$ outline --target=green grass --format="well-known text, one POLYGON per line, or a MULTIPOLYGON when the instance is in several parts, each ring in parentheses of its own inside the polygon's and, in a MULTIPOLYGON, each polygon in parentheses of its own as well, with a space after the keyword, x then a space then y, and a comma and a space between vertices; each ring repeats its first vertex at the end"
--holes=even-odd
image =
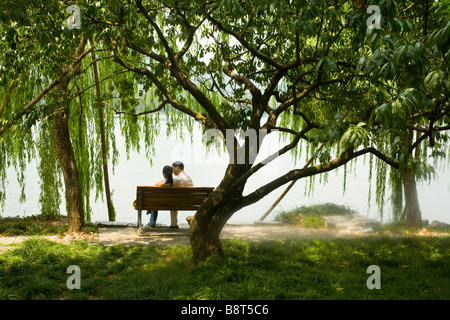
POLYGON ((231 299, 259 299, 264 300, 287 299, 450 299, 450 238, 411 237, 407 238, 366 238, 326 241, 277 241, 254 243, 237 240, 223 241, 225 254, 224 258, 216 257, 197 265, 192 263, 190 246, 174 246, 166 247, 137 245, 133 246, 116 245, 111 247, 79 241, 68 244, 58 243, 38 238, 31 238, 15 248, 0 254, 0 299, 231 299), (371 290, 366 287, 367 278, 371 275, 365 272, 370 265, 378 265, 381 270, 381 290, 371 290), (69 276, 66 271, 70 265, 78 265, 81 269, 81 289, 68 290, 66 283, 69 276))
POLYGON ((274 220, 282 222, 286 224, 295 225, 311 228, 320 228, 325 226, 325 220, 321 217, 329 215, 340 215, 357 214, 357 212, 346 206, 336 204, 332 203, 324 203, 320 204, 305 206, 301 206, 290 210, 277 212, 274 220))
MULTIPOLYGON (((33 216, 21 217, 18 216, 14 217, 0 217, 0 236, 37 235, 45 235, 54 234, 63 235, 68 229, 67 223, 63 221, 65 217, 64 217, 34 215, 33 216)), ((85 222, 85 233, 93 232, 97 232, 98 228, 96 224, 85 222)))
MULTIPOLYGON (((450 299, 450 237, 412 237, 399 238, 377 237, 327 241, 276 241, 257 243, 234 240, 223 241, 225 257, 215 257, 199 265, 193 265, 191 246, 129 246, 119 245, 108 247, 83 241, 76 241, 68 244, 52 242, 38 237, 33 237, 0 255, 0 299, 195 299, 259 299, 264 300, 287 299, 450 299), (378 265, 381 270, 381 290, 369 290, 365 284, 369 275, 366 271, 369 265, 378 265), (66 272, 70 264, 81 267, 81 289, 67 289, 66 282, 69 276, 66 272)), ((58 220, 38 217, 16 218, 0 219, 0 230, 3 235, 21 234, 38 235, 53 233, 61 234, 67 230, 64 223, 53 223, 58 220)), ((328 214, 345 214, 354 213, 350 209, 332 204, 305 207, 286 213, 283 218, 293 220, 301 213, 303 226, 317 227, 320 216, 328 214)), ((392 225, 390 231, 397 231, 398 226, 392 225)), ((97 226, 87 224, 94 232, 97 226)))

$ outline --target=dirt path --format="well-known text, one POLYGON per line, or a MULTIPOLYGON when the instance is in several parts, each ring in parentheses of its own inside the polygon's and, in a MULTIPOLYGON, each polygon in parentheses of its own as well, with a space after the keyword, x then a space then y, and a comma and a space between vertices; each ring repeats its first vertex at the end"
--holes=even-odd
MULTIPOLYGON (((225 226, 221 234, 221 239, 241 239, 249 241, 275 240, 282 239, 331 239, 349 237, 356 237, 361 235, 354 233, 326 230, 320 230, 280 225, 275 226, 261 225, 229 225, 225 226)), ((168 245, 172 244, 189 245, 189 230, 188 226, 180 225, 180 229, 160 228, 145 229, 140 235, 135 228, 103 228, 99 229, 99 242, 105 245, 120 244, 149 244, 168 245)))
MULTIPOLYGON (((328 240, 348 238, 375 236, 386 236, 399 237, 402 235, 383 232, 361 231, 357 231, 351 228, 317 229, 304 228, 296 226, 273 224, 256 224, 226 225, 222 231, 221 235, 221 239, 240 239, 250 241, 283 240, 292 239, 311 240, 315 239, 320 240, 328 240)), ((54 235, 42 237, 52 241, 63 242, 67 243, 74 240, 86 239, 94 243, 99 243, 107 246, 119 244, 130 245, 140 244, 145 245, 171 245, 175 244, 182 245, 190 245, 188 224, 180 224, 180 229, 173 229, 165 227, 151 228, 145 228, 140 232, 134 227, 103 227, 99 228, 98 234, 93 235, 67 236, 63 238, 54 235)), ((13 249, 16 245, 25 240, 30 238, 30 236, 24 236, 8 237, 0 236, 0 253, 9 249, 13 249)), ((426 232, 424 233, 419 232, 413 235, 423 236, 449 236, 449 233, 443 234, 426 232)))
MULTIPOLYGON (((165 227, 153 228, 145 228, 139 233, 136 228, 128 227, 109 227, 99 228, 98 235, 91 237, 84 237, 95 243, 99 243, 107 246, 118 244, 130 245, 139 244, 146 245, 150 244, 159 245, 190 245, 188 224, 180 225, 180 229, 173 229, 165 227)), ((329 230, 320 230, 282 225, 261 225, 245 224, 243 225, 229 225, 225 226, 221 234, 221 239, 241 239, 249 241, 255 241, 285 239, 329 239, 359 236, 356 234, 351 234, 347 232, 341 232, 329 230)), ((32 236, 24 236, 6 237, 2 236, 0 239, 0 252, 13 248, 18 244, 23 241, 30 238, 32 236)), ((52 241, 63 242, 78 240, 76 237, 68 238, 70 237, 61 238, 56 235, 42 237, 52 241)))

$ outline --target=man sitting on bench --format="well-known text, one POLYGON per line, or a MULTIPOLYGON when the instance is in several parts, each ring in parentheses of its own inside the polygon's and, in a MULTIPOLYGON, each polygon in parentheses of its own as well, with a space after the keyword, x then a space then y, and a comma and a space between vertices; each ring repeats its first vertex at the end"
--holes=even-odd
MULTIPOLYGON (((184 164, 180 161, 175 161, 172 165, 172 169, 175 176, 173 179, 173 187, 193 186, 193 182, 190 176, 184 172, 184 164)), ((170 228, 178 228, 178 211, 176 210, 172 210, 170 211, 171 217, 171 221, 170 228)))

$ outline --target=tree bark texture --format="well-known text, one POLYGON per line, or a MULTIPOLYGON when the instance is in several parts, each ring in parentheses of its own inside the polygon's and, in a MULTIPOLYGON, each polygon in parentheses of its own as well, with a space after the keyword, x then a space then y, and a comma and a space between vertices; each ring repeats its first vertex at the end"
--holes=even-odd
POLYGON ((69 84, 72 79, 80 73, 80 65, 82 57, 87 41, 87 37, 83 35, 79 46, 77 50, 74 62, 72 66, 63 64, 61 69, 60 80, 57 87, 58 96, 57 100, 59 105, 55 109, 55 114, 53 120, 53 133, 56 151, 63 174, 65 187, 66 204, 68 217, 68 233, 81 232, 84 230, 84 213, 82 189, 72 143, 70 137, 69 123, 70 107, 66 100, 69 84))
POLYGON ((420 228, 422 225, 421 212, 418 197, 415 176, 408 168, 402 175, 402 179, 404 191, 405 205, 403 215, 405 217, 405 221, 406 225, 416 228, 420 228))
POLYGON ((244 172, 248 170, 250 166, 242 164, 232 164, 228 166, 225 176, 220 184, 214 191, 212 195, 205 200, 190 222, 190 239, 193 252, 193 258, 195 263, 201 262, 212 256, 224 254, 219 236, 228 219, 240 208, 240 202, 245 185, 246 180, 240 182, 238 186, 235 183, 237 179, 244 172))
MULTIPOLYGON (((403 214, 405 221, 406 225, 415 228, 420 228, 422 225, 421 213, 419 203, 415 175, 412 170, 413 169, 409 168, 401 169, 401 175, 403 187, 404 196, 405 204, 403 214)), ((410 149, 413 144, 413 140, 414 132, 410 129, 407 136, 408 147, 409 145, 410 149)), ((411 155, 418 159, 420 155, 420 148, 416 147, 414 156, 413 154, 413 150, 411 150, 411 155)), ((416 140, 419 139, 419 134, 420 133, 416 132, 416 140)))
POLYGON ((84 227, 84 212, 81 186, 79 176, 69 132, 69 112, 66 110, 55 115, 53 121, 53 132, 56 150, 58 158, 63 174, 65 186, 65 194, 68 218, 68 232, 70 233, 83 231, 84 227))

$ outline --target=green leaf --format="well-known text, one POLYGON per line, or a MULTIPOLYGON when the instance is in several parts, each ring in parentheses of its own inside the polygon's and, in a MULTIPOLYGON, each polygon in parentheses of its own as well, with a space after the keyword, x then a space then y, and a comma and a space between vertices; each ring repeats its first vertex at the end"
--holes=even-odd
POLYGON ((364 66, 364 64, 366 60, 364 56, 361 56, 358 61, 357 64, 355 72, 357 73, 361 73, 360 72, 364 66))
POLYGON ((324 63, 325 59, 326 58, 322 58, 317 64, 315 68, 315 71, 318 72, 322 64, 324 63))
POLYGON ((435 87, 440 80, 441 79, 442 79, 444 75, 442 71, 438 70, 433 70, 425 77, 424 82, 425 85, 431 87, 435 87))
POLYGON ((328 72, 339 69, 338 68, 336 62, 333 58, 325 58, 324 71, 328 73, 328 72))

